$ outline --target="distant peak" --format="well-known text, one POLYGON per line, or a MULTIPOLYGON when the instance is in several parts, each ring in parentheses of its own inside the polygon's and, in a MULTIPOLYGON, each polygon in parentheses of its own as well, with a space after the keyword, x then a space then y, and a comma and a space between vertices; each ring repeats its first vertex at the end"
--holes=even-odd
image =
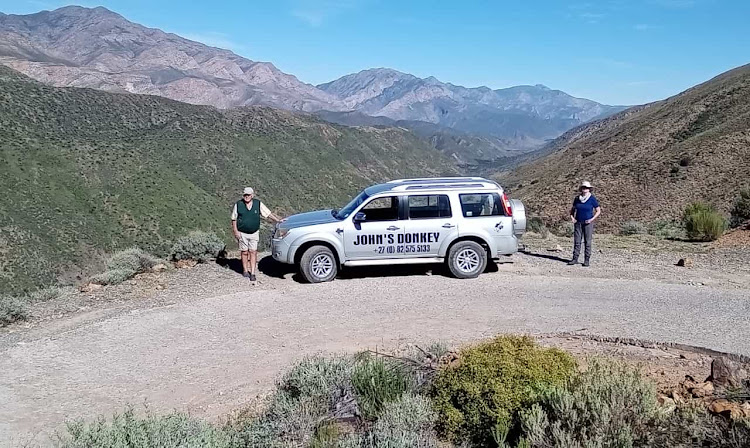
POLYGON ((542 84, 537 84, 533 87, 539 88, 545 90, 551 90, 550 88, 542 84))

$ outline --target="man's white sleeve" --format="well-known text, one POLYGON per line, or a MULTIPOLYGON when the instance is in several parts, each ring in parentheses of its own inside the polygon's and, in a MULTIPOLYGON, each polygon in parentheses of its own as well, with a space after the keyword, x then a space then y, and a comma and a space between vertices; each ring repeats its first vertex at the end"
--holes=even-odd
POLYGON ((238 214, 237 205, 235 202, 231 216, 231 220, 234 221, 236 221, 238 217, 238 214))
POLYGON ((260 208, 260 214, 263 218, 267 218, 272 214, 270 210, 261 202, 260 205, 259 210, 260 208))

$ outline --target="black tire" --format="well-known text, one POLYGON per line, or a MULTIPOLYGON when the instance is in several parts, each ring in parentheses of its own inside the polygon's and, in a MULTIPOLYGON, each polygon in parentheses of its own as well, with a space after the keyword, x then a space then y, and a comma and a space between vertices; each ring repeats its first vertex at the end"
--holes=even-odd
POLYGON ((328 247, 317 245, 309 248, 304 252, 300 260, 299 268, 301 276, 309 283, 316 283, 332 281, 337 276, 338 268, 337 262, 333 253, 328 247))
POLYGON ((476 278, 486 269, 487 263, 487 252, 481 245, 473 241, 460 241, 451 247, 446 261, 449 269, 453 276, 461 279, 476 278))

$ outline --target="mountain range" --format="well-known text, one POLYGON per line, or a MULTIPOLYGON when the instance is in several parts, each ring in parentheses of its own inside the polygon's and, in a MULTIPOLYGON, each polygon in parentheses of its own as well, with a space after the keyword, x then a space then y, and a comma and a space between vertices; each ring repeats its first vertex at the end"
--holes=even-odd
POLYGON ((304 83, 269 63, 252 61, 225 50, 208 46, 156 29, 144 27, 102 7, 92 8, 71 6, 29 15, 0 15, 0 62, 37 80, 57 87, 87 87, 107 91, 156 95, 188 103, 223 108, 258 105, 305 112, 321 112, 326 119, 351 125, 373 125, 371 117, 388 118, 387 123, 420 130, 421 134, 458 159, 494 159, 513 151, 534 149, 577 125, 617 112, 624 107, 603 105, 539 85, 494 90, 486 87, 468 88, 442 82, 432 77, 422 78, 390 69, 368 69, 318 86, 304 83))
POLYGON ((707 201, 727 215, 742 188, 750 188, 750 64, 729 71, 668 99, 629 109, 605 119, 586 124, 569 131, 540 150, 527 156, 514 170, 499 173, 496 177, 517 196, 523 198, 531 212, 551 223, 566 219, 578 183, 585 180, 591 181, 604 211, 599 225, 616 230, 620 224, 629 220, 650 223, 661 219, 670 220, 680 219, 686 205, 695 201, 707 201))

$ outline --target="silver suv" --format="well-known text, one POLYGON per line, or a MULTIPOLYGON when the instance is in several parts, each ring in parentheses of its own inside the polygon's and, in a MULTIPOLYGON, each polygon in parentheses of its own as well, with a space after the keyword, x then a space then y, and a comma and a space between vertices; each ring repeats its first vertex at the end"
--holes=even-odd
POLYGON ((508 199, 503 190, 496 182, 477 177, 402 179, 368 187, 341 209, 310 212, 291 216, 276 226, 272 241, 272 256, 279 262, 297 265, 302 276, 311 283, 332 281, 341 266, 386 265, 445 262, 453 275, 459 278, 474 278, 485 270, 488 260, 515 253, 518 249, 518 239, 524 233, 526 225, 525 209, 521 201, 508 199))

